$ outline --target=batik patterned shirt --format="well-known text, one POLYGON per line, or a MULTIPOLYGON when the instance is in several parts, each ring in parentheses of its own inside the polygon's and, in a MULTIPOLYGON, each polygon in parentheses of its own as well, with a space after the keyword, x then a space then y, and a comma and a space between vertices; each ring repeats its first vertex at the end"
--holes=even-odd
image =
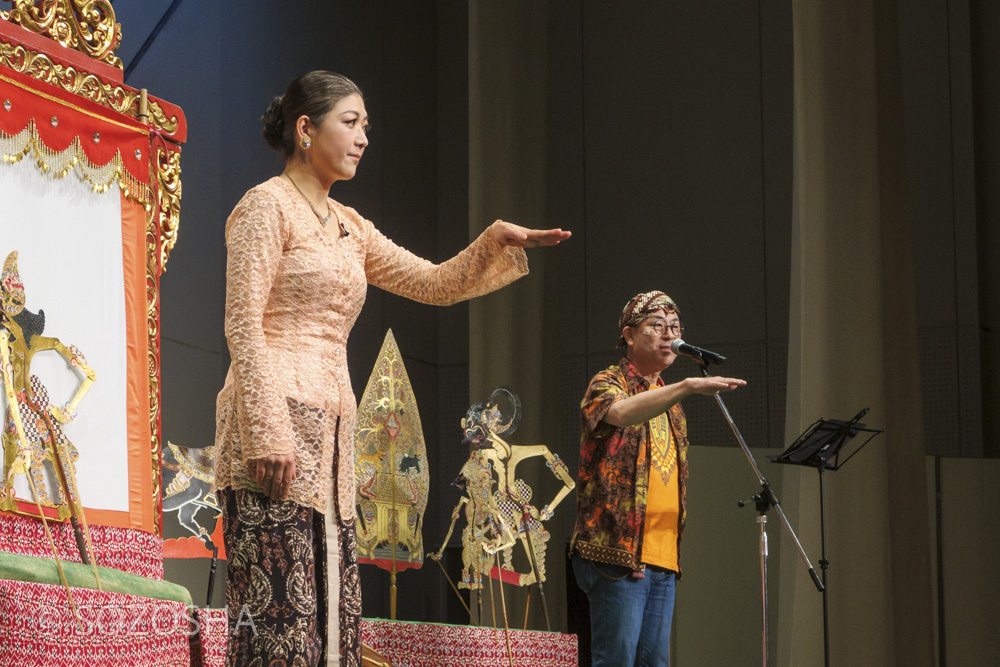
MULTIPOLYGON (((591 560, 641 569, 645 519, 650 478, 651 434, 649 422, 627 427, 617 427, 603 420, 613 404, 649 389, 649 383, 627 359, 623 358, 619 363, 594 376, 581 403, 582 430, 580 463, 577 488, 578 514, 570 549, 591 560)), ((686 480, 689 474, 686 418, 682 407, 678 402, 668 410, 670 434, 676 445, 677 454, 676 471, 680 500, 680 512, 678 522, 678 565, 680 561, 680 544, 686 516, 686 480)), ((662 380, 658 379, 657 386, 663 386, 662 380)))

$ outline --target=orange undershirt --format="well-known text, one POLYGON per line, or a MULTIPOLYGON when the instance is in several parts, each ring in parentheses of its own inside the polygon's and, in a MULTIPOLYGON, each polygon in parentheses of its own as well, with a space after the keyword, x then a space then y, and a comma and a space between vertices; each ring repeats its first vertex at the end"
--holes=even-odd
POLYGON ((677 467, 677 448, 670 432, 669 420, 666 413, 650 420, 651 434, 651 463, 642 549, 642 562, 679 572, 677 553, 678 525, 680 506, 677 467))

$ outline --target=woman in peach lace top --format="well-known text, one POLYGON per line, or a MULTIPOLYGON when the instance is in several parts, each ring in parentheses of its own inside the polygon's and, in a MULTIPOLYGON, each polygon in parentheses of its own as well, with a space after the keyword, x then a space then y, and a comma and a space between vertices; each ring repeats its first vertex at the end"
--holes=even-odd
POLYGON ((343 76, 317 70, 294 80, 283 97, 275 98, 263 119, 265 140, 286 157, 285 172, 248 191, 226 222, 227 286, 225 327, 232 363, 217 405, 215 487, 220 495, 228 560, 227 605, 231 616, 227 665, 282 659, 287 664, 317 665, 326 655, 328 616, 339 609, 341 665, 360 665, 360 589, 354 529, 354 424, 356 402, 348 375, 345 345, 365 299, 367 283, 427 304, 447 305, 495 290, 528 273, 523 247, 556 244, 570 236, 561 230, 529 230, 498 220, 457 257, 437 266, 392 243, 356 211, 326 196, 334 181, 351 179, 367 145, 368 118, 359 88, 343 76), (327 603, 326 524, 336 528, 339 547, 340 601, 331 607, 327 603))

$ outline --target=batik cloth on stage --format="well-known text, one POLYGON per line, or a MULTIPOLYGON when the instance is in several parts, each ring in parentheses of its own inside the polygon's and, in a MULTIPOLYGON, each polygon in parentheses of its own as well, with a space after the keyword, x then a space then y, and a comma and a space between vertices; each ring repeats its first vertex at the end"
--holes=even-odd
POLYGON ((73 593, 86 632, 80 632, 67 603, 66 590, 63 586, 28 582, 0 580, 0 665, 25 667, 189 667, 190 643, 187 605, 183 603, 74 587, 73 593))
POLYGON ((394 667, 440 667, 449 666, 506 667, 512 657, 514 665, 536 667, 576 667, 578 658, 577 636, 552 632, 510 630, 511 657, 508 656, 503 630, 485 627, 461 626, 365 619, 361 622, 362 638, 365 644, 389 659, 394 667))

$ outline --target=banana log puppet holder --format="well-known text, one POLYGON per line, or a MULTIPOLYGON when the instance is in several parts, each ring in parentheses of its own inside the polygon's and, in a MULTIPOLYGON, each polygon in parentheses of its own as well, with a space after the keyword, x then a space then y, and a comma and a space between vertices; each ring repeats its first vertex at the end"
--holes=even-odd
POLYGON ((102 590, 89 530, 77 486, 75 471, 76 450, 63 432, 62 424, 73 420, 77 407, 96 379, 96 374, 87 364, 81 352, 73 346, 67 347, 56 338, 42 336, 45 318, 43 310, 33 313, 25 308, 25 291, 17 270, 17 252, 13 251, 6 259, 0 279, 2 302, 0 309, 0 367, 8 409, 2 436, 4 451, 4 477, 0 482, 0 509, 18 511, 14 497, 13 478, 15 474, 24 474, 28 479, 39 517, 42 521, 74 615, 82 630, 82 625, 43 510, 43 504, 57 510, 60 520, 68 516, 72 525, 82 562, 92 566, 98 590, 102 590), (61 408, 49 403, 48 393, 38 377, 30 375, 30 363, 35 353, 54 349, 66 358, 71 368, 80 369, 85 378, 71 401, 61 408), (43 463, 47 459, 52 462, 58 484, 56 503, 50 502, 45 484, 43 463))

